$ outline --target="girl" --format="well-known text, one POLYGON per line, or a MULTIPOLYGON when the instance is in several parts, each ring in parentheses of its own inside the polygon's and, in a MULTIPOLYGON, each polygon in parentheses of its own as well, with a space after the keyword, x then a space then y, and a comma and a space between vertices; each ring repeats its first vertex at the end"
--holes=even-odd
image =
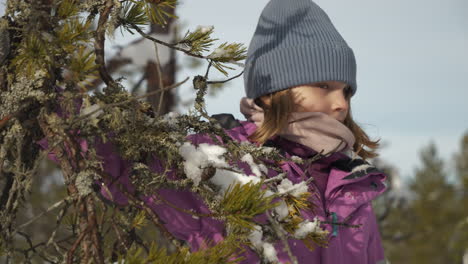
MULTIPOLYGON (((362 225, 358 228, 349 228, 337 225, 323 225, 329 232, 329 244, 327 248, 320 248, 310 251, 301 240, 290 238, 288 242, 292 252, 300 263, 345 264, 381 264, 385 262, 377 221, 372 209, 371 201, 384 192, 386 176, 370 165, 365 159, 375 157, 378 143, 369 139, 365 132, 354 122, 351 115, 350 102, 357 89, 355 57, 352 50, 337 31, 324 11, 311 0, 271 0, 263 10, 249 47, 244 74, 246 97, 241 100, 241 111, 249 120, 240 122, 227 115, 215 116, 228 128, 227 133, 232 139, 278 148, 287 159, 296 156, 307 159, 320 152, 329 153, 309 166, 286 161, 281 166, 293 184, 300 182, 306 177, 315 177, 308 189, 319 194, 314 202, 318 207, 313 214, 309 209, 301 211, 302 216, 310 220, 317 216, 322 221, 346 223, 350 225, 362 225)), ((159 202, 151 207, 167 223, 166 227, 179 238, 189 242, 196 251, 206 240, 220 241, 223 235, 223 225, 215 220, 203 218, 195 219, 159 202)), ((172 203, 183 208, 203 212, 207 210, 190 192, 178 192, 176 196, 168 189, 159 194, 164 196, 172 203)), ((285 263, 291 261, 279 241, 275 246, 279 263, 285 263)), ((259 258, 252 250, 246 250, 244 263, 259 263, 259 258)), ((195 135, 192 139, 194 144, 213 143, 210 138, 195 135)), ((154 170, 161 169, 154 165, 154 170)))

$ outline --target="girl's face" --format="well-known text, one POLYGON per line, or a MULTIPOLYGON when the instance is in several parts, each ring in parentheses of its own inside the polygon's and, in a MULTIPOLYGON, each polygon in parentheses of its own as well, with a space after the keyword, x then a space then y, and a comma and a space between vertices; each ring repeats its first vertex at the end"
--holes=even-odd
MULTIPOLYGON (((330 116, 343 123, 348 114, 351 88, 346 83, 337 81, 325 81, 302 85, 291 87, 294 103, 296 107, 295 112, 321 112, 330 116)), ((266 104, 270 105, 271 99, 269 95, 265 95, 259 98, 266 104)))
POLYGON ((324 81, 310 84, 292 87, 291 90, 296 107, 295 111, 300 112, 321 112, 327 114, 341 122, 344 122, 349 110, 349 96, 352 89, 346 83, 338 81, 324 81))

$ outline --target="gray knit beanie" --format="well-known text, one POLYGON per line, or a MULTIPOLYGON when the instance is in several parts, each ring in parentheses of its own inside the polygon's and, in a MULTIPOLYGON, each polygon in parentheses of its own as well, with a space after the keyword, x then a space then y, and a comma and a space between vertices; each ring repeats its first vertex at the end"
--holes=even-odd
POLYGON ((356 77, 356 61, 352 50, 338 32, 327 15, 317 4, 310 0, 271 0, 266 6, 262 12, 255 32, 248 48, 244 77, 245 88, 247 97, 253 99, 274 92, 283 90, 294 86, 323 81, 341 81, 351 85, 353 95, 357 90, 356 77))

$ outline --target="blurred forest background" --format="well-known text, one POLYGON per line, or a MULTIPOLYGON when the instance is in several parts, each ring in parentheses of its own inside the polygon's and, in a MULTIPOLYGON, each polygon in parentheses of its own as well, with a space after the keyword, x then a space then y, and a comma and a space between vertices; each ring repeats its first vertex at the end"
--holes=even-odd
MULTIPOLYGON (((435 144, 429 141, 419 154, 421 164, 413 173, 412 177, 403 179, 398 174, 398 164, 394 164, 390 161, 377 158, 371 162, 388 173, 391 182, 389 190, 374 203, 378 217, 387 257, 393 264, 438 264, 447 263, 468 264, 468 129, 463 137, 459 139, 459 152, 454 152, 450 160, 442 159, 435 144)), ((157 90, 161 78, 166 86, 174 83, 177 73, 185 68, 197 69, 199 62, 195 59, 186 60, 182 63, 177 61, 173 50, 161 46, 159 50, 162 68, 162 76, 158 76, 152 56, 138 56, 137 53, 153 55, 154 51, 148 40, 141 38, 118 48, 118 52, 107 58, 108 69, 114 78, 125 76, 127 85, 132 93, 138 95, 157 90)), ((44 213, 54 202, 62 199, 66 195, 66 191, 62 176, 55 164, 45 160, 41 165, 40 172, 34 180, 34 184, 24 207, 19 213, 17 219, 18 223, 25 223, 32 218, 44 213)), ((24 232, 33 233, 38 241, 46 239, 55 226, 50 224, 57 221, 58 209, 47 212, 32 225, 25 227, 24 232)), ((175 90, 166 93, 163 99, 157 95, 148 98, 149 103, 156 107, 161 99, 164 103, 161 112, 166 113, 187 107, 191 104, 190 100, 179 98, 175 90)), ((177 31, 176 21, 170 18, 168 26, 164 28, 154 24, 146 28, 146 33, 171 41, 181 38, 182 33, 177 31)), ((217 91, 224 89, 223 84, 210 86, 210 96, 217 96, 217 91)), ((89 84, 96 89, 101 89, 103 85, 98 79, 89 84)), ((2 190, 6 183, 4 179, 0 179, 0 186, 2 190)), ((19 243, 30 243, 30 241, 23 241, 19 243)), ((5 199, 2 194, 0 200, 5 199)))

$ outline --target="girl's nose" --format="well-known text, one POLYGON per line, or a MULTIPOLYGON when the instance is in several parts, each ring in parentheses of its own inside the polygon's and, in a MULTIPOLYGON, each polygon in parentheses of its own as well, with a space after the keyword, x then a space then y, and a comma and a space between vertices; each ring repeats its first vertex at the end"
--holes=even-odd
POLYGON ((347 112, 349 107, 349 105, 348 101, 342 91, 338 90, 335 94, 333 98, 333 101, 332 110, 338 112, 347 112))

